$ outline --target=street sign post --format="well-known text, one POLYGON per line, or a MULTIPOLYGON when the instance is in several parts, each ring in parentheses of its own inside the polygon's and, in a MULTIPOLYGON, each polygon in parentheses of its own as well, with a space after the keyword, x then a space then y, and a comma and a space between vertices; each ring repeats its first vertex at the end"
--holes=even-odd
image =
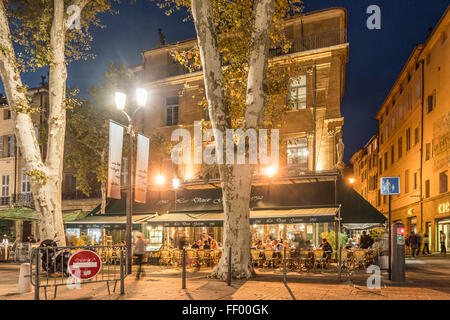
POLYGON ((92 278, 96 276, 101 269, 102 263, 100 258, 96 252, 89 250, 81 250, 72 255, 69 260, 68 265, 68 270, 71 275, 76 278, 82 280, 87 280, 92 278))
POLYGON ((392 235, 391 224, 391 195, 396 195, 400 194, 400 177, 382 177, 380 185, 381 187, 381 195, 388 195, 388 216, 389 238, 389 251, 388 266, 388 270, 389 280, 391 280, 392 274, 392 248, 391 239, 392 235))

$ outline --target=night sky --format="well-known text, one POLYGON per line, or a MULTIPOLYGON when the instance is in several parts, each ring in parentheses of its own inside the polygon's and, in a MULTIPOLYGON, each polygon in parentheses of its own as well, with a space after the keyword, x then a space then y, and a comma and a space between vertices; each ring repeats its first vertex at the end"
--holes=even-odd
MULTIPOLYGON (((309 12, 330 7, 342 6, 348 9, 348 40, 350 44, 350 55, 347 67, 345 95, 342 104, 342 112, 345 119, 344 133, 345 153, 345 161, 348 161, 352 154, 364 145, 377 130, 376 114, 415 45, 423 42, 429 33, 428 29, 437 23, 449 4, 449 0, 434 0, 430 1, 412 0, 304 0, 305 12, 309 12), (367 17, 366 10, 369 5, 378 5, 381 9, 381 30, 369 30, 366 26, 367 17)), ((95 60, 74 62, 68 67, 68 87, 79 87, 82 95, 86 96, 88 86, 101 84, 103 74, 110 62, 123 63, 130 65, 141 64, 140 52, 155 46, 157 42, 157 29, 161 27, 166 37, 166 44, 195 37, 195 30, 192 23, 183 23, 181 19, 187 15, 180 12, 169 17, 153 3, 143 0, 137 0, 136 4, 130 5, 128 0, 123 0, 121 4, 114 7, 120 11, 118 15, 102 15, 102 23, 108 27, 93 31, 94 39, 92 50, 96 56, 95 60)), ((47 75, 47 70, 41 70, 35 73, 23 74, 23 81, 30 87, 38 86, 40 75, 47 75)), ((0 92, 4 92, 1 84, 0 92)))

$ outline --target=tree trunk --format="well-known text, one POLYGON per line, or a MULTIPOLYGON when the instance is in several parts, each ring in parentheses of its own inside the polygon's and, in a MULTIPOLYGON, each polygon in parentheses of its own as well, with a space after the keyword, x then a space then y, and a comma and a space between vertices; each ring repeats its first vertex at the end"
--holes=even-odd
POLYGON ((251 183, 252 175, 251 170, 252 166, 248 164, 242 165, 224 165, 220 167, 223 197, 224 219, 223 229, 224 238, 223 249, 221 258, 218 264, 213 271, 211 276, 219 279, 226 280, 228 275, 229 247, 232 251, 231 272, 232 278, 239 279, 243 279, 251 277, 252 273, 252 269, 250 249, 251 245, 251 237, 249 217, 249 212, 251 189, 251 183))
POLYGON ((106 184, 107 183, 103 182, 101 184, 101 214, 105 214, 106 212, 106 205, 107 189, 106 184))

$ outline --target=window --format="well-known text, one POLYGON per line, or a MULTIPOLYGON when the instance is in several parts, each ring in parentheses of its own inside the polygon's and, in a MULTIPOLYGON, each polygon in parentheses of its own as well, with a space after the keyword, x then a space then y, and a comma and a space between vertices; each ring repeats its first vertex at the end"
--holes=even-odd
POLYGON ((425 183, 425 198, 429 198, 430 196, 430 180, 426 180, 425 183))
POLYGON ((395 154, 395 148, 393 144, 391 147, 391 164, 395 163, 394 162, 395 154))
POLYGON ((387 152, 385 152, 384 155, 384 170, 387 170, 388 168, 388 161, 387 152))
POLYGON ((10 179, 10 175, 2 175, 2 187, 1 196, 4 197, 9 197, 9 193, 10 179))
POLYGON ((0 136, 0 158, 3 158, 4 156, 4 138, 5 138, 4 136, 0 136))
POLYGON ((417 126, 415 129, 415 143, 416 145, 419 141, 419 129, 417 126))
POLYGON ((76 193, 76 178, 74 174, 70 173, 64 173, 63 177, 62 186, 62 193, 66 195, 72 195, 76 193))
POLYGON ((380 158, 379 161, 379 172, 381 176, 382 173, 382 158, 380 158))
POLYGON ((431 149, 431 144, 429 143, 426 144, 425 160, 426 161, 428 161, 430 159, 431 149))
POLYGON ((431 60, 431 55, 429 52, 426 57, 426 63, 428 66, 431 60))
POLYGON ((399 107, 399 120, 402 120, 403 118, 403 107, 401 104, 399 107))
POLYGON ((152 245, 154 243, 159 244, 163 242, 163 232, 162 227, 158 227, 154 228, 151 228, 149 234, 149 241, 152 245))
POLYGON ((166 100, 166 125, 168 126, 177 125, 178 123, 178 116, 179 102, 179 98, 178 96, 174 96, 172 97, 167 97, 166 100))
POLYGON ((385 135, 387 139, 389 136, 389 130, 388 125, 386 125, 385 130, 385 135))
POLYGON ((7 120, 11 119, 11 112, 10 108, 5 108, 3 111, 3 120, 7 120))
POLYGON ((448 172, 447 170, 445 171, 440 173, 439 176, 439 191, 440 193, 444 193, 448 191, 448 172))
POLYGON ((405 187, 405 193, 409 193, 409 170, 408 168, 405 172, 405 178, 404 182, 405 186, 404 189, 405 187))
POLYGON ((414 175, 414 190, 416 190, 418 186, 417 181, 418 181, 417 178, 417 172, 415 172, 414 175))
POLYGON ((393 116, 391 120, 392 131, 394 131, 395 127, 395 117, 393 116))
POLYGON ((15 138, 14 134, 12 134, 7 136, 7 157, 13 157, 15 153, 14 154, 15 144, 15 138))
POLYGON ((436 90, 434 90, 432 94, 427 97, 427 113, 429 113, 434 110, 434 109, 436 106, 436 90))
POLYGON ((291 139, 287 141, 287 161, 288 165, 294 165, 294 164, 299 166, 301 170, 307 170, 308 160, 308 156, 307 137, 301 138, 291 139))
POLYGON ((402 156, 402 138, 401 136, 398 140, 398 158, 399 160, 402 156))
POLYGON ((289 103, 292 107, 293 110, 305 109, 306 107, 307 98, 306 89, 306 75, 301 75, 301 76, 294 78, 291 79, 288 98, 289 102, 289 103))
POLYGON ((380 136, 380 145, 384 144, 383 143, 383 133, 381 133, 380 136))
POLYGON ((205 121, 210 121, 209 113, 209 109, 207 108, 206 107, 205 114, 205 121))
POLYGON ((409 127, 406 131, 406 151, 409 151, 411 147, 411 130, 409 127))
POLYGON ((22 168, 22 174, 21 191, 23 193, 31 193, 31 189, 29 177, 26 173, 26 168, 22 168))

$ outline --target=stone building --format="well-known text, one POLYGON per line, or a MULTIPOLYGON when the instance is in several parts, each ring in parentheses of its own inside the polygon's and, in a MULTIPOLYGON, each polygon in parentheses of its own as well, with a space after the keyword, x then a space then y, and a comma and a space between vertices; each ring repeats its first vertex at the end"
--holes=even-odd
POLYGON ((356 152, 350 159, 352 170, 351 174, 347 174, 347 180, 359 194, 363 196, 372 206, 377 207, 379 199, 378 184, 379 177, 378 176, 378 135, 374 135, 364 147, 356 152))
MULTIPOLYGON (((287 21, 285 25, 285 33, 292 41, 292 47, 286 55, 280 49, 271 49, 269 63, 300 63, 304 71, 292 80, 291 94, 296 100, 291 109, 284 114, 280 122, 280 165, 279 172, 283 174, 296 174, 336 170, 337 159, 336 145, 342 136, 343 119, 340 108, 345 86, 345 70, 348 59, 348 45, 346 36, 347 12, 342 8, 333 8, 303 15, 287 21)), ((199 104, 204 96, 204 87, 202 71, 190 72, 172 59, 171 50, 185 50, 195 46, 196 38, 147 50, 142 52, 143 63, 130 69, 135 75, 136 83, 150 91, 151 95, 146 110, 137 116, 136 124, 144 134, 151 136, 156 133, 160 133, 169 141, 173 130, 181 126, 193 131, 194 121, 207 120, 207 114, 199 104)), ((170 160, 151 169, 151 175, 156 175, 160 171, 170 178, 174 176, 191 179, 201 178, 201 170, 197 166, 173 168, 170 160)), ((285 103, 291 97, 282 97, 280 103, 285 103)))
MULTIPOLYGON (((15 238, 20 241, 25 239, 28 235, 32 234, 38 239, 37 216, 34 210, 34 204, 29 177, 25 174, 26 170, 19 146, 16 142, 11 116, 11 112, 5 96, 0 96, 0 185, 1 189, 0 200, 0 238, 5 237, 11 241, 15 238)), ((73 217, 73 212, 90 211, 100 203, 99 194, 95 197, 87 198, 81 192, 76 190, 76 180, 74 171, 66 168, 63 173, 62 196, 63 200, 62 205, 63 215, 73 217)), ((31 100, 31 105, 40 111, 32 114, 32 118, 37 134, 39 134, 39 129, 45 119, 45 112, 48 108, 48 83, 43 76, 39 86, 28 89, 27 95, 31 100)), ((41 151, 45 155, 45 146, 41 146, 41 151)))
MULTIPOLYGON (((405 223, 408 231, 427 233, 430 239, 430 248, 435 251, 440 251, 439 231, 446 233, 447 247, 450 236, 450 195, 448 187, 448 180, 450 161, 450 146, 449 142, 450 130, 450 43, 448 39, 450 32, 450 7, 449 7, 424 43, 417 45, 414 49, 377 114, 379 124, 378 177, 400 177, 400 195, 392 196, 392 221, 405 223)), ((387 196, 381 195, 378 186, 377 208, 387 216, 388 210, 387 196)), ((355 186, 362 184, 360 175, 355 175, 355 186)), ((367 199, 367 194, 356 188, 367 199)), ((356 159, 361 150, 351 158, 356 159)))

